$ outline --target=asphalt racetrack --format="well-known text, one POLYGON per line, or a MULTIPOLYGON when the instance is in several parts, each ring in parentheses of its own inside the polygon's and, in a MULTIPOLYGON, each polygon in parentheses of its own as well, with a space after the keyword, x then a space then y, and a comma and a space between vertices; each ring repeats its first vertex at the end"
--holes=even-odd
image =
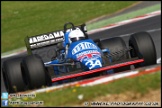
MULTIPOLYGON (((92 34, 89 35, 90 38, 95 39, 97 38, 104 39, 112 37, 117 37, 119 36, 123 38, 127 45, 128 45, 129 36, 133 33, 142 31, 146 31, 150 33, 152 37, 155 44, 157 55, 157 59, 160 58, 161 58, 161 14, 157 16, 156 16, 146 19, 136 22, 127 24, 103 31, 102 31, 92 34)), ((14 56, 6 58, 2 58, 1 61, 1 67, 2 67, 3 61, 4 61, 11 58, 20 57, 20 56, 22 57, 27 55, 26 51, 25 53, 24 53, 14 56)), ((1 70, 1 92, 5 92, 6 91, 6 87, 5 89, 2 73, 2 69, 1 70)))

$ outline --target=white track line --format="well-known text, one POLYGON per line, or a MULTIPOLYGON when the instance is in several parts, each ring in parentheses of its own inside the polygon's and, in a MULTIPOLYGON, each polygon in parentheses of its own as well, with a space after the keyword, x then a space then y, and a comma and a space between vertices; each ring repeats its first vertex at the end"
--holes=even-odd
MULTIPOLYGON (((156 29, 146 30, 146 32, 153 33, 151 32, 161 31, 161 28, 156 29)), ((120 37, 124 37, 129 36, 135 33, 131 33, 129 34, 125 34, 117 36, 120 37)))
POLYGON ((102 31, 116 27, 130 23, 135 22, 149 18, 156 16, 161 14, 161 10, 153 12, 147 14, 135 17, 131 19, 126 20, 112 24, 109 25, 104 27, 92 30, 88 32, 88 34, 92 34, 97 32, 102 31))
POLYGON ((9 57, 18 55, 27 51, 26 49, 19 51, 14 53, 2 56, 1 55, 1 59, 3 59, 9 57))
POLYGON ((157 64, 160 64, 161 62, 161 57, 157 59, 157 64))

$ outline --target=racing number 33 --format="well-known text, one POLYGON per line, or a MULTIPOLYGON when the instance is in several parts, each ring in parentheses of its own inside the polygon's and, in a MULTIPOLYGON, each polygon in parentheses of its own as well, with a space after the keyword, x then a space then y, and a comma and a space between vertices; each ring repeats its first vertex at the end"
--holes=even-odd
POLYGON ((101 60, 88 60, 85 65, 90 65, 88 66, 90 70, 91 69, 92 69, 98 65, 100 67, 102 67, 102 65, 100 61, 101 60))

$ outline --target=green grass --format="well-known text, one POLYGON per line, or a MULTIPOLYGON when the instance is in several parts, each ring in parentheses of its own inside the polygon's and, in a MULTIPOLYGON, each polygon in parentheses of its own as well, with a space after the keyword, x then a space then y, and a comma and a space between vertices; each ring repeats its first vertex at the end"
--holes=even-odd
POLYGON ((120 2, 118 1, 75 1, 77 2, 71 1, 22 1, 2 1, 1 4, 1 34, 2 38, 1 43, 1 51, 4 52, 23 47, 25 46, 24 41, 24 37, 29 36, 31 36, 56 30, 63 29, 63 24, 67 22, 72 22, 76 25, 84 23, 90 20, 103 15, 108 15, 133 4, 137 2, 138 1, 126 1, 128 2, 122 1, 120 2))
POLYGON ((135 93, 139 93, 143 96, 145 94, 150 90, 155 90, 159 88, 161 88, 161 71, 157 72, 152 74, 144 75, 133 78, 124 78, 114 82, 107 84, 102 84, 93 86, 83 87, 75 87, 67 88, 51 92, 45 93, 40 93, 36 94, 36 97, 37 98, 25 100, 28 101, 44 101, 44 106, 69 106, 74 105, 81 104, 86 101, 90 101, 95 98, 99 96, 104 96, 108 94, 116 94, 123 93, 127 91, 129 91, 135 93), (82 100, 80 100, 76 97, 81 94, 85 95, 84 96, 82 100), (77 90, 74 92, 72 91, 77 90))

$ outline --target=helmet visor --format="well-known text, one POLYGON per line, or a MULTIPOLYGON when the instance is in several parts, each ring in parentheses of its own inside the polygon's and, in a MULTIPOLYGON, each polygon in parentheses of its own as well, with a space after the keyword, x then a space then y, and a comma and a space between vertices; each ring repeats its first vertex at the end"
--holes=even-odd
POLYGON ((84 37, 74 37, 76 38, 71 38, 71 41, 74 42, 81 40, 84 40, 86 38, 84 37))

